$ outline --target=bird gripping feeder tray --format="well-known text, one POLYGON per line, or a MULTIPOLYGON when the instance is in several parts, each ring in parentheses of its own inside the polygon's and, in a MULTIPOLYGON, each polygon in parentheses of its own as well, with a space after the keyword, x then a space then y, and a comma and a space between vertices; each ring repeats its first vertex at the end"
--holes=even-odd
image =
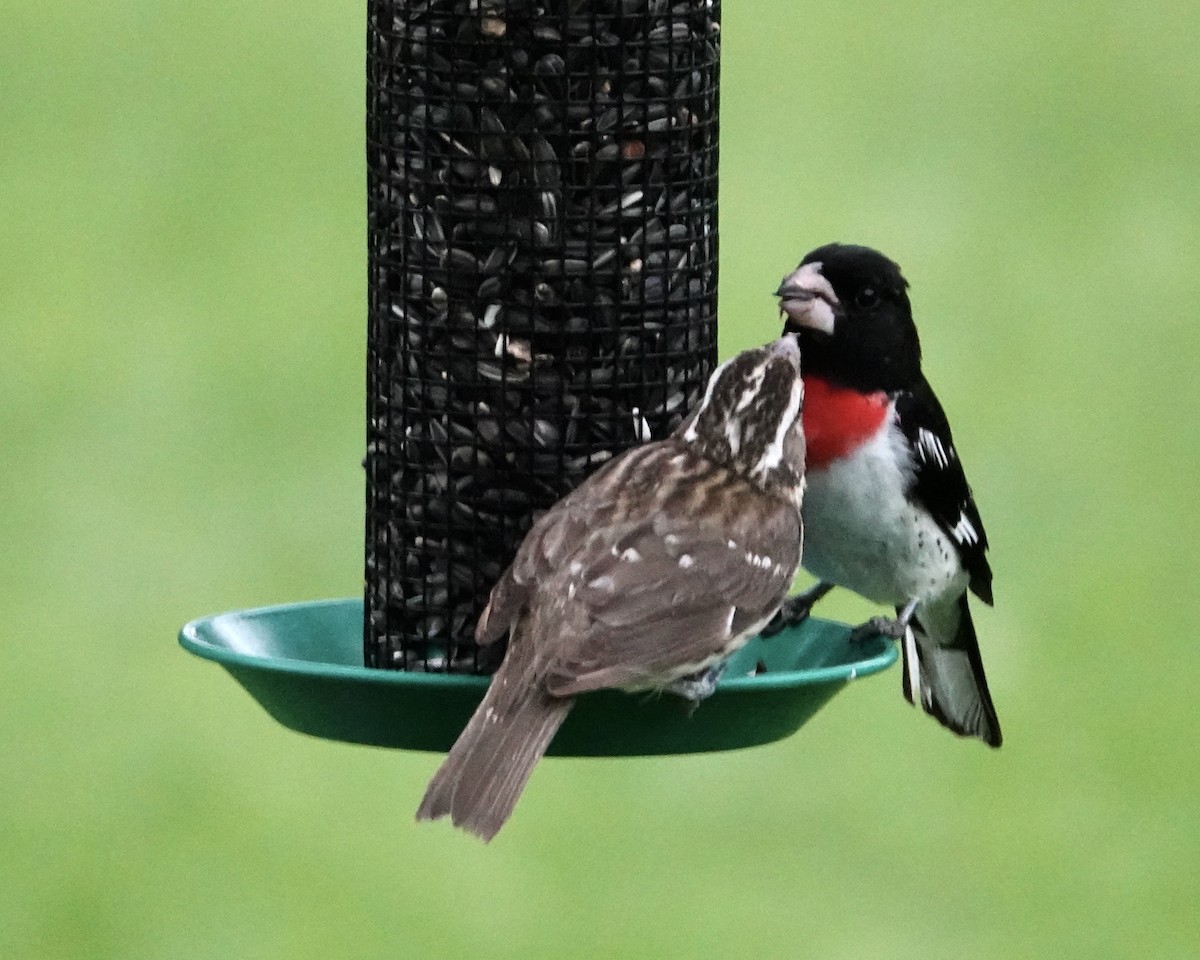
MULTIPOLYGON (((223 664, 282 723, 317 736, 418 749, 447 750, 475 707, 503 648, 475 645, 473 628, 491 590, 534 518, 612 456, 645 440, 664 437, 700 399, 716 358, 719 5, 715 0, 371 0, 368 11, 367 104, 369 297, 365 598, 225 614, 188 624, 181 636, 186 647, 223 664)), ((755 639, 735 657, 716 693, 690 717, 683 701, 603 691, 583 696, 549 751, 584 755, 694 752, 759 744, 791 734, 849 679, 881 670, 897 657, 892 645, 881 639, 851 646, 844 627, 814 620, 767 640, 755 639)))

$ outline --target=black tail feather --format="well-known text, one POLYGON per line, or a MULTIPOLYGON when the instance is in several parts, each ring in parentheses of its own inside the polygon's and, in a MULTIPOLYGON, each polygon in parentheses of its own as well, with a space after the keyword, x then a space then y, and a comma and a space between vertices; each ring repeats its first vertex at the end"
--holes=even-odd
POLYGON ((903 690, 906 697, 957 735, 975 737, 996 748, 1003 742, 1000 725, 988 687, 978 644, 965 593, 955 601, 943 604, 924 605, 913 619, 902 643, 903 665, 903 690))

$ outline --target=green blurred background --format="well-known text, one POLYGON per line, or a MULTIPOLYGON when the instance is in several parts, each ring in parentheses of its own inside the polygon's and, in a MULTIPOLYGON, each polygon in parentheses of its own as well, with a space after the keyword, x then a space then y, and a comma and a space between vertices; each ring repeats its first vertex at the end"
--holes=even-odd
MULTIPOLYGON (((184 655, 173 639, 181 622, 205 612, 359 592, 364 319, 363 4, 243 2, 4 3, 0 51, 0 623, 0 956, 16 958, 618 957, 1195 958, 1200 887, 1197 597, 1200 238, 1200 5, 1168 3, 730 3, 725 7, 722 166, 722 352, 768 339, 778 330, 771 290, 807 249, 834 238, 874 244, 900 261, 911 281, 930 374, 947 407, 993 542, 997 607, 976 617, 1007 742, 998 754, 947 735, 901 700, 898 669, 845 691, 797 737, 771 747, 696 759, 546 762, 499 840, 487 848, 443 825, 413 825, 412 814, 437 758, 315 742, 279 728, 217 668, 184 655)), ((842 596, 824 611, 851 620, 873 610, 842 596)))

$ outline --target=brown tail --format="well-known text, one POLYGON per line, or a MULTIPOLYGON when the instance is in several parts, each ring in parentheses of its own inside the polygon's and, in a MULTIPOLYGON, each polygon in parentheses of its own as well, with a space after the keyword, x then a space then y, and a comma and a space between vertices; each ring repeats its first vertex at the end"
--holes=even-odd
POLYGON ((488 842, 508 819, 538 760, 542 757, 573 704, 573 699, 552 697, 543 689, 536 659, 526 643, 510 643, 504 663, 495 674, 485 696, 429 785, 416 815, 417 820, 435 819, 449 815, 454 824, 488 842))

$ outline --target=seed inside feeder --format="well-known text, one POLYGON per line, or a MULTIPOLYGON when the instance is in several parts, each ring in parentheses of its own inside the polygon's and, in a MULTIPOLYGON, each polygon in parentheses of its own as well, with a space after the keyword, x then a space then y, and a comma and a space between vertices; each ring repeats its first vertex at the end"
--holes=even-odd
POLYGON ((368 159, 370 283, 366 654, 370 664, 410 670, 487 671, 503 652, 474 645, 472 629, 490 589, 534 517, 617 451, 670 431, 699 398, 715 360, 718 9, 710 0, 371 0, 369 11, 368 159))

